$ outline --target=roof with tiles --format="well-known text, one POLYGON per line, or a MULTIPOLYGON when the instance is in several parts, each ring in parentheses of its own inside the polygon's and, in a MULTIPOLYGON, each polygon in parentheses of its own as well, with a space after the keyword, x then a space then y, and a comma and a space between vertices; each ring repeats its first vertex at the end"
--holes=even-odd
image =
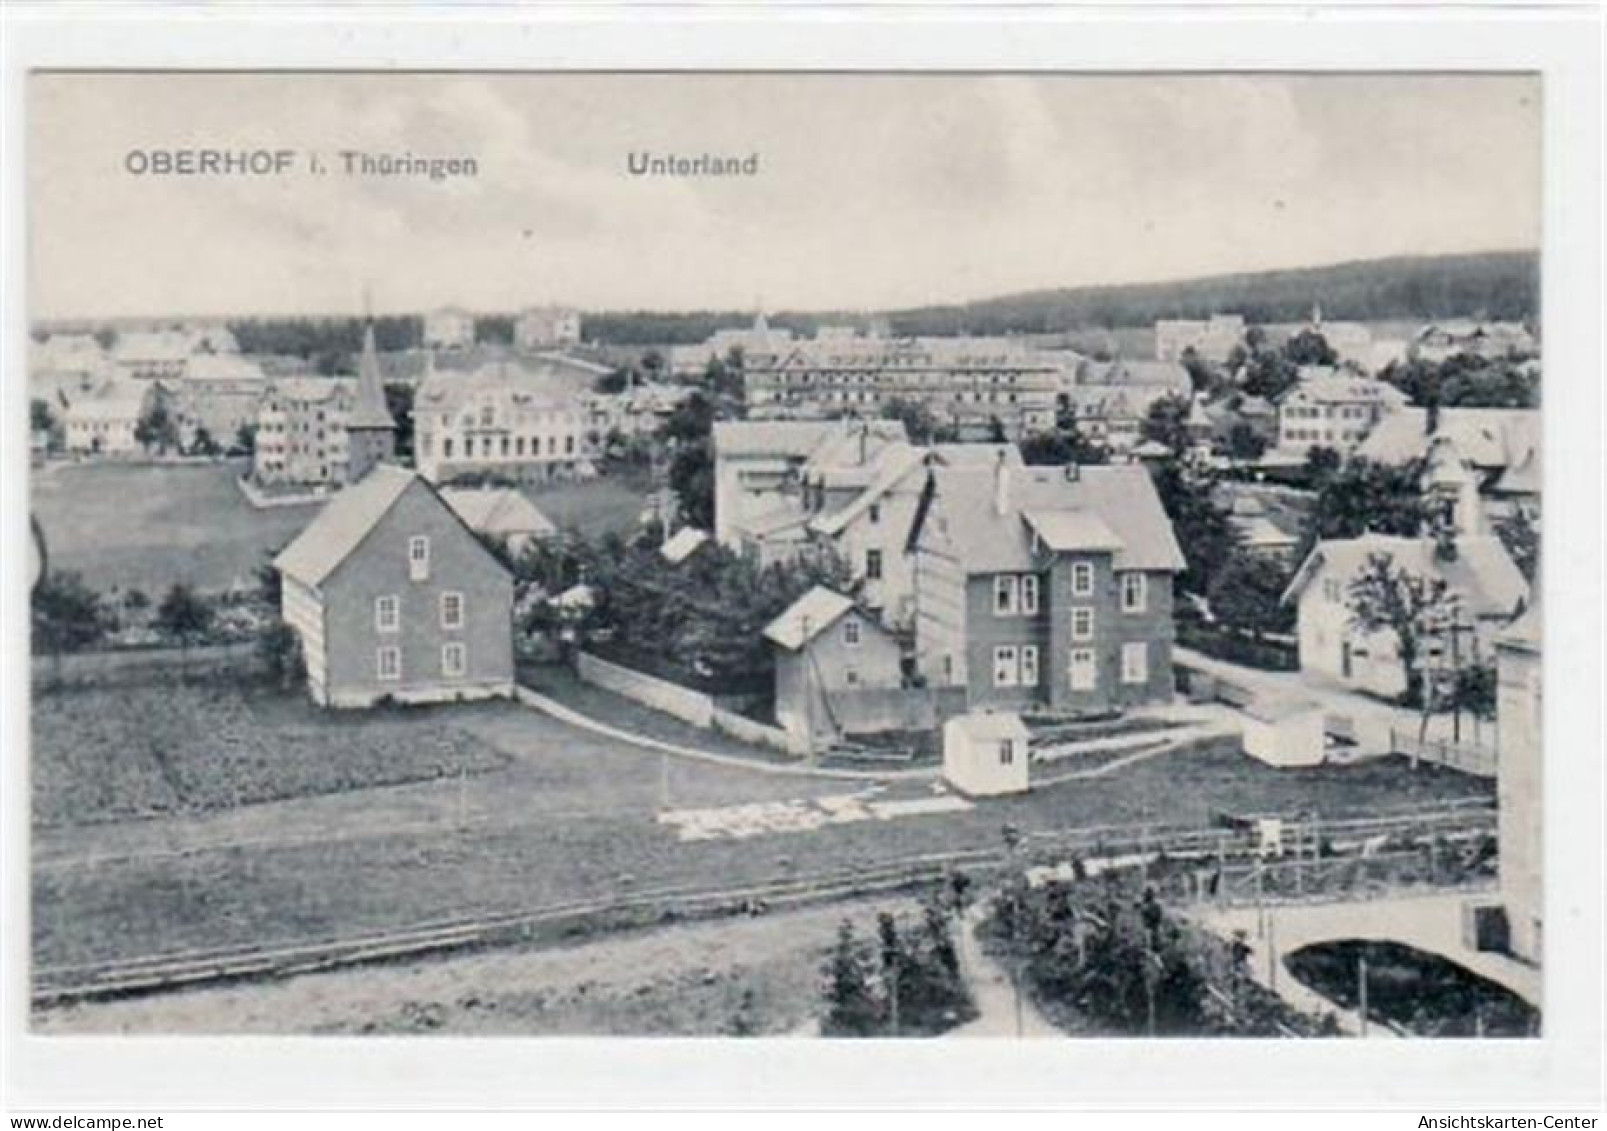
MULTIPOLYGON (((1109 549, 1107 531, 1121 544, 1114 549, 1114 566, 1120 570, 1182 571, 1185 559, 1147 471, 1139 466, 1095 466, 1076 469, 1004 466, 992 468, 932 468, 930 488, 934 501, 930 510, 940 509, 962 568, 969 574, 1033 569, 1036 565, 1034 538, 1028 513, 1043 527, 1046 515, 1056 512, 1082 513, 1089 518, 1057 524, 1063 551, 1078 548, 1065 538, 1076 528, 1090 538, 1089 550, 1109 549)), ((930 512, 919 519, 911 540, 920 539, 922 522, 931 522, 930 512)))

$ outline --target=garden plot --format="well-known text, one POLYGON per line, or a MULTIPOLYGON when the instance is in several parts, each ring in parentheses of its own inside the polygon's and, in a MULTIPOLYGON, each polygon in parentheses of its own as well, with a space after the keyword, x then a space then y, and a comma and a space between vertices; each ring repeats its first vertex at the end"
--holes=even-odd
POLYGON ((970 801, 947 793, 927 797, 879 799, 880 791, 875 789, 852 794, 832 795, 804 800, 775 801, 704 809, 667 810, 658 814, 658 822, 674 829, 678 839, 684 842, 725 839, 737 840, 770 835, 810 832, 833 825, 963 812, 972 808, 970 801))

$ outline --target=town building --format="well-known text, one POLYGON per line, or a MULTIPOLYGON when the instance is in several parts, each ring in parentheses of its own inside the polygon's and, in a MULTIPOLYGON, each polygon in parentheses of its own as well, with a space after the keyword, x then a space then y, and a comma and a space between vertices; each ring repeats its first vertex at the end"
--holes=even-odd
POLYGON ((1266 506, 1251 493, 1238 493, 1233 498, 1229 508, 1229 518, 1243 548, 1249 553, 1284 563, 1290 563, 1300 542, 1297 534, 1275 523, 1268 515, 1266 506))
POLYGON ((1296 572, 1282 599, 1297 606, 1297 635, 1301 672, 1390 699, 1402 695, 1407 685, 1395 632, 1387 627, 1371 631, 1355 622, 1351 586, 1376 556, 1387 558, 1395 569, 1425 582, 1444 581, 1449 603, 1449 618, 1445 623, 1420 627, 1424 642, 1418 663, 1468 662, 1491 657, 1495 638, 1528 601, 1529 586, 1497 537, 1462 537, 1453 539, 1448 557, 1433 538, 1411 538, 1370 534, 1359 538, 1320 541, 1296 572))
POLYGON ((513 694, 512 576, 426 480, 393 464, 378 464, 360 481, 333 498, 273 562, 282 579, 281 616, 299 637, 312 700, 328 707, 365 707, 381 701, 436 702, 513 694))
POLYGON ((1247 328, 1242 315, 1217 314, 1203 320, 1181 319, 1158 320, 1154 325, 1156 360, 1174 362, 1180 361, 1190 352, 1201 361, 1222 364, 1227 362, 1237 348, 1245 345, 1247 328))
POLYGON ((363 478, 371 467, 394 457, 396 424, 387 407, 371 324, 366 328, 357 378, 291 377, 270 382, 258 409, 254 453, 254 474, 258 482, 268 485, 297 485, 319 490, 342 487, 363 478))
POLYGON ((1531 357, 1539 351, 1535 336, 1520 322, 1496 322, 1462 319, 1427 324, 1417 333, 1409 347, 1410 355, 1420 360, 1437 363, 1462 353, 1488 359, 1511 357, 1531 357))
POLYGON ((521 483, 541 483, 582 479, 595 475, 585 389, 544 360, 520 362, 504 360, 487 364, 470 373, 435 372, 419 386, 414 404, 415 458, 419 471, 433 482, 444 483, 466 476, 487 477, 521 483))
POLYGON ((770 518, 777 515, 801 525, 807 517, 801 505, 801 477, 805 462, 832 436, 852 437, 855 445, 863 442, 869 448, 909 439, 903 425, 897 421, 751 420, 715 422, 712 435, 715 463, 715 539, 729 550, 742 551, 744 539, 762 531, 770 518))
POLYGON ((768 356, 779 352, 794 340, 792 332, 786 329, 771 329, 765 314, 757 313, 751 327, 718 330, 703 342, 695 345, 674 346, 667 352, 671 375, 678 378, 694 378, 702 376, 712 361, 726 362, 734 356, 745 359, 749 356, 768 356))
POLYGON ((553 537, 558 533, 556 525, 519 491, 511 488, 447 488, 441 490, 440 495, 472 531, 480 536, 504 547, 517 556, 539 541, 553 537))
POLYGON ((112 378, 98 382, 93 389, 75 397, 61 412, 65 448, 71 453, 88 455, 130 455, 142 450, 137 435, 140 421, 164 395, 154 384, 123 378, 112 378))
POLYGON ((58 381, 70 383, 105 376, 112 362, 111 357, 91 333, 53 332, 42 342, 30 340, 28 360, 30 389, 36 396, 41 394, 41 383, 58 381))
POLYGON ((1176 361, 1132 361, 1120 359, 1109 362, 1085 361, 1068 370, 1057 397, 1057 407, 1072 416, 1079 432, 1085 439, 1118 454, 1128 454, 1143 441, 1142 426, 1154 404, 1169 397, 1189 399, 1193 388, 1186 369, 1176 361))
POLYGON ((1537 964, 1542 961, 1544 907, 1542 877, 1544 857, 1543 808, 1541 605, 1539 601, 1496 639, 1499 839, 1500 890, 1507 914, 1509 945, 1515 954, 1537 964))
POLYGON ((960 793, 973 797, 985 797, 1024 793, 1030 788, 1030 733, 1018 714, 1007 711, 980 711, 954 717, 946 721, 943 728, 943 778, 960 793))
POLYGON ((748 349, 743 358, 744 400, 750 419, 820 419, 853 415, 876 418, 891 404, 908 403, 923 406, 939 424, 956 430, 962 438, 1015 438, 1054 426, 1062 366, 1019 343, 1001 338, 874 338, 845 334, 748 349))
POLYGON ((425 314, 423 319, 422 338, 425 348, 445 350, 469 348, 475 344, 475 318, 473 314, 458 307, 448 306, 425 314))
POLYGON ((1492 521, 1523 511, 1532 519, 1539 518, 1542 481, 1539 453, 1542 425, 1540 410, 1454 407, 1431 410, 1409 406, 1384 417, 1356 450, 1356 455, 1394 467, 1420 461, 1424 468, 1422 489, 1460 534, 1489 534, 1492 521))
POLYGON ((992 468, 1001 460, 1016 468, 1022 466, 1019 448, 1013 444, 937 444, 925 448, 899 441, 875 448, 867 458, 858 457, 864 448, 852 434, 836 438, 813 454, 803 469, 803 501, 808 517, 804 529, 809 547, 826 547, 847 565, 863 606, 877 613, 889 627, 901 632, 912 629, 915 606, 913 561, 906 544, 930 466, 992 468))
POLYGON ((1347 453, 1357 448, 1380 420, 1408 405, 1406 397, 1393 385, 1374 379, 1343 373, 1331 367, 1309 366, 1300 368, 1299 381, 1278 401, 1278 446, 1287 453, 1302 454, 1317 446, 1347 453))
POLYGON ((141 331, 130 330, 119 333, 112 349, 112 357, 124 375, 138 379, 173 379, 182 377, 194 350, 194 340, 190 334, 176 329, 141 331))
POLYGON ((616 394, 592 393, 587 398, 588 428, 596 444, 603 445, 612 437, 631 439, 656 435, 673 414, 677 407, 697 391, 693 386, 642 383, 633 384, 616 394))
POLYGON ((163 380, 163 387, 170 393, 172 410, 178 424, 181 443, 188 450, 204 433, 219 447, 226 449, 237 443, 242 427, 254 427, 270 381, 259 364, 233 353, 198 353, 191 357, 181 378, 163 380))
POLYGON ((1102 709, 1169 700, 1173 693, 1172 580, 1186 564, 1147 470, 1138 465, 1051 468, 1017 467, 1002 459, 992 468, 931 468, 908 542, 915 556, 915 664, 930 688, 962 688, 967 707, 1036 707, 1062 711, 1102 709))
POLYGON ((764 637, 771 644, 775 662, 775 714, 778 723, 805 749, 818 749, 838 739, 853 724, 845 715, 845 699, 864 691, 896 690, 903 684, 900 644, 869 611, 858 608, 850 598, 818 585, 796 601, 765 628, 764 637))
POLYGON ((545 349, 562 348, 580 344, 582 337, 580 312, 574 309, 553 305, 527 308, 517 316, 514 323, 514 343, 517 349, 528 352, 545 349))

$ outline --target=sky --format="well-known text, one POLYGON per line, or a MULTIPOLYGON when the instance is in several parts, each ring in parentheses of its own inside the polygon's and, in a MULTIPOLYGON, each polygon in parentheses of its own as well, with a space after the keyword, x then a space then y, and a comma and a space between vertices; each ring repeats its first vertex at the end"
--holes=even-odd
POLYGON ((40 318, 191 314, 359 312, 412 312, 449 304, 490 312, 555 301, 589 309, 885 309, 988 297, 1038 288, 1169 279, 1388 256, 1539 247, 1541 86, 1534 76, 1100 76, 277 74, 77 74, 34 74, 29 81, 27 158, 31 315, 40 318), (139 176, 126 169, 131 150, 292 148, 298 164, 285 176, 139 176), (341 175, 336 151, 474 158, 479 175, 442 181, 341 175), (755 177, 632 177, 630 153, 760 157, 755 177), (321 177, 306 170, 308 152, 335 168, 321 177))

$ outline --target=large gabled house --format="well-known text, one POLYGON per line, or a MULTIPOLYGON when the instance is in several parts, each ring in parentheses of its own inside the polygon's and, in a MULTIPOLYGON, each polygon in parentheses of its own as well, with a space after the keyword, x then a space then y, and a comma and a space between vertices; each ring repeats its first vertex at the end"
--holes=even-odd
POLYGON ((1444 581, 1455 615, 1442 632, 1424 626, 1424 663, 1448 659, 1452 648, 1465 660, 1491 657, 1495 637, 1528 602, 1529 586, 1497 537, 1454 537, 1449 557, 1432 538, 1414 538, 1369 534, 1359 538, 1321 541, 1314 547, 1291 581, 1282 600, 1296 605, 1300 671, 1349 687, 1392 699, 1407 689, 1396 634, 1387 627, 1372 631, 1354 622, 1351 586, 1375 556, 1389 558, 1393 570, 1429 581, 1444 581))
POLYGON ((311 697, 322 706, 365 707, 380 701, 425 702, 512 695, 513 685, 512 621, 513 583, 510 573, 424 478, 395 465, 381 464, 333 499, 273 562, 282 579, 281 616, 299 636, 311 697))
POLYGON ((967 706, 1034 706, 1067 712, 1164 701, 1174 694, 1172 580, 1186 564, 1148 473, 1140 466, 1020 467, 1001 459, 992 467, 931 467, 907 543, 914 557, 916 667, 931 688, 963 688, 967 706))

